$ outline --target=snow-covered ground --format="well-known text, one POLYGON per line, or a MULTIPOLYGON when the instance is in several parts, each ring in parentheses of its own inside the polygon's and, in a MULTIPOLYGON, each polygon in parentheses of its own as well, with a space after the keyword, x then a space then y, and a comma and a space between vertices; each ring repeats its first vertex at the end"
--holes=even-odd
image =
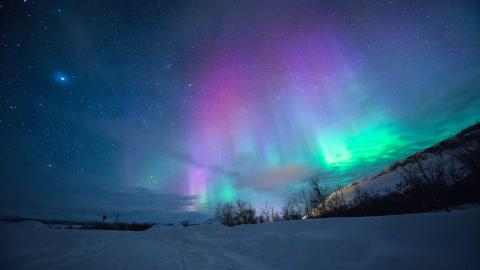
POLYGON ((354 218, 336 218, 238 226, 232 228, 214 224, 188 227, 175 227, 155 226, 148 231, 136 232, 50 229, 37 222, 27 222, 0 225, 0 269, 210 269, 480 269, 480 208, 450 212, 378 217, 354 218))

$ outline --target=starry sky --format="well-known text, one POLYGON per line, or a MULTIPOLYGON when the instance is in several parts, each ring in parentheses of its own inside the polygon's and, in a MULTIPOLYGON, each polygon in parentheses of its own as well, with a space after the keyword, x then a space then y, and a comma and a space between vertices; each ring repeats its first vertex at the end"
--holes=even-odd
POLYGON ((124 221, 163 221, 208 218, 214 205, 242 198, 257 206, 269 205, 280 206, 290 193, 300 191, 309 177, 318 176, 325 186, 335 187, 369 175, 400 159, 442 140, 480 120, 480 9, 477 1, 252 1, 10 1, 0 3, 0 215, 79 219, 92 219, 104 214, 120 213, 124 221))

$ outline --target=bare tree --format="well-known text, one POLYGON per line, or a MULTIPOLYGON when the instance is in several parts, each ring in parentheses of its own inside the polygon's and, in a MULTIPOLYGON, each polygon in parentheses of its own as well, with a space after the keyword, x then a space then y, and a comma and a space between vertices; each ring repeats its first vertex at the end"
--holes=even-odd
POLYGON ((216 209, 215 212, 214 216, 215 220, 225 225, 230 226, 234 226, 235 224, 235 208, 232 203, 228 203, 224 204, 219 204, 216 209))
POLYGON ((453 150, 446 151, 447 154, 453 157, 462 164, 464 170, 466 170, 468 175, 478 179, 480 179, 480 143, 477 141, 472 143, 468 143, 466 139, 459 137, 458 140, 458 147, 453 150))
POLYGON ((400 184, 403 192, 411 192, 421 204, 420 207, 423 209, 427 209, 428 207, 423 196, 424 184, 420 177, 419 178, 419 173, 416 167, 412 164, 411 166, 407 165, 403 167, 400 173, 403 180, 400 184))
POLYGON ((302 190, 302 195, 304 212, 307 216, 314 217, 318 217, 321 213, 325 212, 325 202, 329 195, 328 188, 320 186, 320 178, 316 177, 310 180, 307 192, 302 190))
POLYGON ((241 200, 237 200, 236 204, 235 215, 236 223, 239 224, 255 224, 256 222, 256 216, 255 218, 256 211, 251 205, 247 205, 246 201, 241 200))
POLYGON ((273 206, 270 206, 266 203, 264 208, 261 209, 260 212, 258 219, 260 223, 273 222, 277 222, 281 220, 281 216, 278 213, 273 206))
POLYGON ((247 204, 244 200, 239 200, 234 204, 230 203, 220 204, 216 208, 214 216, 215 220, 225 225, 230 226, 238 225, 243 224, 253 224, 257 223, 256 210, 252 206, 247 204))
POLYGON ((326 213, 330 212, 331 213, 336 213, 338 214, 344 212, 347 208, 347 206, 346 202, 344 198, 343 188, 342 186, 338 186, 334 192, 330 195, 326 201, 325 205, 325 209, 326 213))
POLYGON ((365 215, 364 216, 368 215, 368 211, 371 209, 373 201, 373 195, 369 192, 365 190, 361 190, 357 184, 354 189, 354 193, 353 206, 360 210, 361 211, 361 215, 365 215))
POLYGON ((302 204, 298 199, 297 197, 291 197, 291 198, 287 200, 286 204, 283 206, 282 211, 282 218, 285 220, 295 220, 300 219, 303 217, 302 204))
POLYGON ((327 188, 320 186, 320 179, 318 178, 313 178, 310 183, 310 201, 311 205, 313 208, 317 208, 324 207, 325 201, 327 198, 329 194, 327 188))

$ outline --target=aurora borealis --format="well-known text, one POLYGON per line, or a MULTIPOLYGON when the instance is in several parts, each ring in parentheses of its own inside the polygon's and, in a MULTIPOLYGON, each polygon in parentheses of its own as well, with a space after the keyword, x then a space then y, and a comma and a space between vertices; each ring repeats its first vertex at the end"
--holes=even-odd
POLYGON ((106 211, 123 213, 127 216, 155 219, 154 215, 173 216, 188 213, 208 214, 216 204, 241 198, 261 207, 266 203, 278 206, 311 176, 319 176, 327 187, 345 184, 378 171, 392 163, 441 140, 480 120, 480 26, 479 5, 474 1, 341 1, 192 1, 152 2, 102 1, 60 2, 13 1, 2 5, 2 66, 0 123, 2 151, 1 167, 2 208, 3 213, 36 215, 51 213, 67 215, 77 208, 88 216, 106 211), (139 204, 128 206, 129 195, 139 204))

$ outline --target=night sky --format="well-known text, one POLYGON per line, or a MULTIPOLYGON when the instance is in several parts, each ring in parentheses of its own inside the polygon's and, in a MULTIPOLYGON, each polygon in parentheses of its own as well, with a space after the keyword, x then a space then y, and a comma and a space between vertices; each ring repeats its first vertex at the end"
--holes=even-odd
POLYGON ((440 141, 480 120, 480 10, 477 1, 130 1, 12 1, 0 3, 0 215, 79 219, 92 219, 104 214, 121 213, 123 220, 163 221, 207 218, 218 203, 244 199, 259 207, 268 204, 280 206, 290 193, 299 191, 310 176, 320 176, 324 185, 334 187, 374 173, 393 162, 440 141))

